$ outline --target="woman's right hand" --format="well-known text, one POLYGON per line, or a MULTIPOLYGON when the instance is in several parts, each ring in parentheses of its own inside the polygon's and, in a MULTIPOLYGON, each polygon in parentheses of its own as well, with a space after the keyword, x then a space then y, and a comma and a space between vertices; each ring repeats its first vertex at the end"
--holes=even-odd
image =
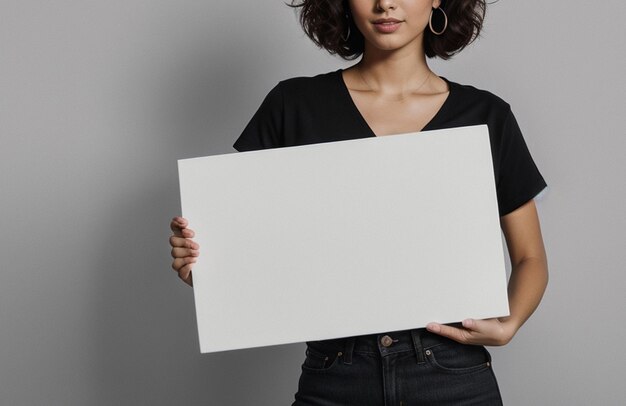
POLYGON ((169 240, 172 248, 171 253, 173 258, 172 267, 183 281, 193 287, 192 273, 191 273, 193 265, 199 255, 199 245, 191 239, 196 235, 191 229, 187 228, 188 222, 184 217, 174 217, 170 223, 170 227, 173 233, 169 240))

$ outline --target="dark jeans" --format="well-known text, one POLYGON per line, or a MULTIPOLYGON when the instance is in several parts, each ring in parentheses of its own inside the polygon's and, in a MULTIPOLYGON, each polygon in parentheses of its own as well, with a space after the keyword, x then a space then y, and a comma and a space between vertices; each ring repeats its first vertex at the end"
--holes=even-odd
POLYGON ((502 405, 497 383, 491 367, 491 356, 483 346, 464 345, 428 332, 424 329, 417 329, 321 341, 307 342, 306 355, 293 406, 403 406, 426 405, 502 405))

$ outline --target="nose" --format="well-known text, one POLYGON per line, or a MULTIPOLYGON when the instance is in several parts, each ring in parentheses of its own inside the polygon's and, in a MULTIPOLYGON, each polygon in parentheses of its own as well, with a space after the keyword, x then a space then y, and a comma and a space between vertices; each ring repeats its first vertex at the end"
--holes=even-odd
POLYGON ((395 0, 378 0, 376 6, 376 8, 380 11, 384 12, 397 7, 395 3, 395 0))

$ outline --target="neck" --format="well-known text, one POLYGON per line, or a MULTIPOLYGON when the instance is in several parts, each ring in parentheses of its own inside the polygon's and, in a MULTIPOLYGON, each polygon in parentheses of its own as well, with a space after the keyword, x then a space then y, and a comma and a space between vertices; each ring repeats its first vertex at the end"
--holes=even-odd
POLYGON ((407 94, 424 84, 424 81, 431 73, 426 61, 425 55, 422 49, 402 49, 391 51, 386 51, 378 49, 372 49, 366 45, 366 48, 362 58, 357 67, 360 73, 366 81, 371 90, 384 94, 396 96, 407 94))

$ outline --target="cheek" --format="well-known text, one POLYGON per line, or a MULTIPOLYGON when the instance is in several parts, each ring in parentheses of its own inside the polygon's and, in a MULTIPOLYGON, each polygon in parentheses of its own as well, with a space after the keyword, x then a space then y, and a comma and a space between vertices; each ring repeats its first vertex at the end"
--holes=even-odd
POLYGON ((368 24, 366 21, 361 18, 357 16, 353 15, 352 19, 354 23, 360 32, 364 34, 367 32, 368 24))
POLYGON ((351 18, 354 24, 362 34, 367 35, 368 32, 372 30, 369 20, 369 16, 361 14, 360 15, 358 10, 351 10, 351 18))
POLYGON ((432 8, 430 2, 424 2, 419 5, 415 5, 408 13, 411 17, 411 25, 421 30, 425 29, 428 25, 429 20, 432 8))
POLYGON ((349 11, 353 16, 362 15, 367 12, 371 10, 372 6, 372 2, 368 2, 356 0, 352 0, 347 3, 347 4, 349 8, 349 11))

